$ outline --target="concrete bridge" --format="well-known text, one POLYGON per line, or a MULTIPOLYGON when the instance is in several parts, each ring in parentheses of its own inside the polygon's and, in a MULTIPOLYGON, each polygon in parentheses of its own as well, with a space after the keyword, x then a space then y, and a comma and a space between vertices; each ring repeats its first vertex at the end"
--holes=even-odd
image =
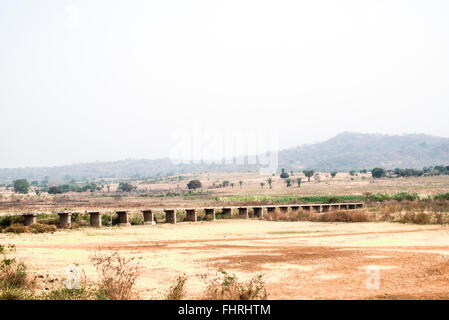
MULTIPOLYGON (((264 211, 268 214, 279 210, 284 213, 293 212, 301 210, 306 211, 314 211, 318 213, 327 212, 333 210, 351 210, 363 208, 364 204, 360 202, 355 203, 341 203, 319 204, 290 204, 268 205, 240 206, 209 207, 191 208, 160 208, 146 209, 141 211, 144 219, 144 224, 154 224, 154 212, 165 212, 166 219, 166 223, 176 224, 176 213, 183 210, 186 214, 186 220, 192 222, 197 222, 197 212, 202 209, 205 213, 206 217, 210 217, 210 220, 215 220, 217 211, 221 214, 228 214, 232 216, 233 211, 238 212, 238 217, 248 219, 250 210, 252 210, 254 216, 262 220, 264 216, 264 211)), ((72 213, 68 212, 62 212, 57 214, 59 215, 59 228, 69 228, 71 224, 71 217, 72 213)), ((105 212, 97 211, 89 212, 90 218, 90 226, 95 227, 102 227, 101 215, 105 212)), ((128 215, 129 210, 121 210, 116 212, 118 216, 120 226, 130 226, 128 215)), ((28 226, 36 223, 36 219, 37 213, 24 213, 24 225, 28 226)))

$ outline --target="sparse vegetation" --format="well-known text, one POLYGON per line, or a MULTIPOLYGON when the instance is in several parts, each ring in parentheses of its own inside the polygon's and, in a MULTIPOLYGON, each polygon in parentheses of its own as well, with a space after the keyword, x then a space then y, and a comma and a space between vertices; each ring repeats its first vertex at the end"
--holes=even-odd
POLYGON ((166 295, 166 299, 169 300, 180 300, 184 299, 186 295, 185 288, 185 284, 188 278, 184 275, 181 276, 178 276, 175 281, 170 287, 166 295))
POLYGON ((141 271, 141 266, 135 258, 128 258, 120 256, 117 251, 111 254, 97 253, 90 257, 91 262, 95 267, 100 276, 98 286, 100 294, 110 300, 128 300, 138 298, 137 294, 134 290, 135 283, 141 271))
POLYGON ((247 282, 240 282, 235 275, 231 275, 227 272, 223 270, 220 270, 221 275, 209 282, 204 294, 203 299, 208 300, 266 300, 268 296, 263 279, 263 275, 260 274, 255 276, 247 282))

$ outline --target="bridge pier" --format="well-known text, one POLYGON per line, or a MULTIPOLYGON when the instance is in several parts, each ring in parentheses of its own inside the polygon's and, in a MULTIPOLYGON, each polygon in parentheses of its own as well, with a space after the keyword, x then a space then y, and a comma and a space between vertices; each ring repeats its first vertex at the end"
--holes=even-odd
POLYGON ((116 212, 118 215, 119 221, 119 225, 122 226, 127 227, 132 225, 129 223, 128 212, 126 211, 116 211, 116 212))
POLYGON ((263 218, 263 207, 253 207, 254 217, 257 217, 261 219, 263 218))
POLYGON ((215 213, 215 209, 213 208, 206 208, 204 209, 206 217, 210 215, 212 215, 212 219, 210 220, 215 220, 216 218, 215 213))
POLYGON ((102 225, 101 217, 101 213, 99 212, 89 212, 90 218, 90 226, 93 227, 101 227, 102 225))
POLYGON ((173 209, 164 209, 164 211, 166 215, 166 223, 170 223, 175 224, 176 222, 176 211, 173 209))
POLYGON ((274 206, 267 206, 266 208, 267 210, 267 214, 272 213, 274 213, 276 211, 276 207, 274 206))
POLYGON ((187 221, 196 222, 197 222, 197 214, 196 209, 188 209, 184 210, 186 211, 186 217, 187 221))
POLYGON ((222 208, 223 219, 224 217, 224 216, 229 214, 230 218, 232 217, 232 208, 222 208))
POLYGON ((59 217, 59 227, 62 228, 70 228, 71 224, 71 213, 58 213, 59 217))
POLYGON ((144 221, 144 225, 151 225, 155 224, 154 221, 154 215, 152 210, 143 210, 142 213, 143 213, 144 221))
POLYGON ((330 205, 321 205, 321 212, 328 212, 330 209, 330 205))
POLYGON ((239 216, 244 218, 247 219, 249 218, 248 212, 248 208, 246 207, 240 207, 238 208, 239 214, 239 216))
POLYGON ((38 215, 31 213, 25 213, 27 214, 23 214, 24 218, 24 224, 25 226, 29 226, 36 223, 36 216, 38 215))
POLYGON ((291 206, 290 207, 292 212, 298 212, 300 208, 300 206, 298 205, 293 205, 291 206))
POLYGON ((279 209, 282 213, 287 213, 289 208, 288 206, 280 206, 279 209))
POLYGON ((320 211, 321 213, 321 205, 312 205, 312 209, 319 213, 320 211))

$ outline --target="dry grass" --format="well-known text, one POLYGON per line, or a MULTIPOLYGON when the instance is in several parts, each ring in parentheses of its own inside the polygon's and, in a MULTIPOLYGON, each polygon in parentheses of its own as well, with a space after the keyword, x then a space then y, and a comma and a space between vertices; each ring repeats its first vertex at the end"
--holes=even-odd
POLYGON ((232 276, 225 271, 221 270, 221 275, 211 281, 206 288, 204 294, 203 299, 208 300, 266 300, 268 295, 265 288, 265 284, 262 278, 262 275, 257 275, 247 282, 240 282, 234 274, 232 276))
POLYGON ((17 300, 27 298, 29 298, 31 294, 36 288, 36 281, 28 274, 26 265, 22 262, 17 260, 15 256, 16 247, 12 245, 5 246, 1 245, 0 246, 0 300, 17 300))
POLYGON ((185 275, 181 275, 183 276, 178 276, 175 281, 172 285, 168 290, 166 295, 166 299, 169 300, 182 300, 186 296, 185 285, 187 278, 185 275))
POLYGON ((389 201, 384 203, 372 204, 370 206, 370 210, 375 216, 375 221, 399 222, 403 223, 426 224, 449 224, 449 201, 441 201, 423 200, 421 201, 404 201, 400 202, 394 201, 389 201))
POLYGON ((2 232, 7 233, 17 233, 15 234, 22 233, 51 233, 57 231, 57 227, 53 225, 43 224, 37 223, 29 226, 25 226, 21 224, 14 224, 2 230, 2 232))
POLYGON ((99 274, 100 279, 98 284, 99 290, 102 296, 108 299, 115 300, 126 300, 137 299, 138 297, 134 290, 135 283, 141 271, 141 264, 134 258, 127 258, 120 256, 118 252, 114 252, 111 254, 107 254, 97 253, 89 258, 99 274))
POLYGON ((323 213, 319 213, 313 210, 309 211, 294 211, 284 212, 277 210, 274 212, 266 215, 266 220, 271 221, 301 221, 324 222, 364 222, 371 221, 371 215, 365 210, 336 210, 323 213))

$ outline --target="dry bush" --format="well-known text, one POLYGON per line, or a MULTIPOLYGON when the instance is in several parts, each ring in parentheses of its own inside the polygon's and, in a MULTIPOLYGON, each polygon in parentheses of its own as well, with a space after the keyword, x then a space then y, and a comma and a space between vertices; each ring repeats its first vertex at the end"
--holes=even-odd
POLYGON ((15 224, 8 227, 2 230, 2 232, 7 233, 18 233, 16 234, 23 233, 51 233, 57 231, 56 227, 57 226, 44 224, 37 223, 29 226, 25 226, 21 224, 15 224))
POLYGON ((231 276, 225 271, 221 270, 221 275, 211 281, 206 288, 204 294, 203 299, 208 300, 263 300, 267 299, 267 293, 263 279, 262 280, 263 275, 257 275, 247 282, 239 282, 235 275, 231 276))
POLYGON ((15 300, 29 299, 36 287, 36 281, 28 274, 26 265, 22 262, 17 260, 14 255, 16 250, 15 245, 10 245, 6 246, 0 245, 0 299, 15 300))
POLYGON ((7 233, 28 233, 30 232, 29 227, 27 227, 21 224, 14 224, 10 226, 5 228, 2 232, 7 233))
POLYGON ((183 276, 178 276, 175 281, 172 285, 168 290, 166 295, 166 299, 169 300, 182 300, 185 296, 186 292, 185 291, 185 284, 187 280, 187 278, 184 274, 183 276))
POLYGON ((118 252, 114 252, 111 254, 105 254, 97 253, 90 257, 91 262, 93 263, 100 277, 98 285, 101 295, 108 299, 117 300, 124 300, 137 299, 137 295, 134 291, 134 287, 136 280, 140 274, 141 270, 141 264, 134 258, 128 258, 120 256, 118 252))
POLYGON ((363 210, 353 210, 349 211, 343 210, 334 210, 336 211, 331 211, 323 213, 319 216, 319 221, 322 222, 365 222, 370 221, 368 214, 363 210))
POLYGON ((55 282, 55 279, 47 279, 45 286, 47 288, 52 288, 47 291, 47 290, 37 297, 38 299, 47 300, 94 300, 98 299, 99 293, 97 287, 92 284, 88 282, 87 277, 84 271, 85 270, 81 270, 78 286, 78 288, 67 288, 65 281, 60 280, 55 282))
POLYGON ((57 231, 57 227, 53 225, 47 225, 38 223, 34 223, 36 224, 33 224, 28 227, 31 233, 51 233, 57 231))
POLYGON ((372 206, 373 211, 378 212, 376 219, 376 221, 382 221, 406 223, 421 224, 449 224, 449 201, 437 201, 426 199, 428 200, 414 201, 404 201, 400 202, 394 201, 390 201, 378 204, 372 206))
POLYGON ((266 215, 266 219, 269 221, 302 221, 325 222, 365 222, 373 220, 368 213, 364 210, 334 210, 322 213, 319 213, 313 210, 309 211, 299 211, 281 212, 279 209, 274 212, 266 215))

